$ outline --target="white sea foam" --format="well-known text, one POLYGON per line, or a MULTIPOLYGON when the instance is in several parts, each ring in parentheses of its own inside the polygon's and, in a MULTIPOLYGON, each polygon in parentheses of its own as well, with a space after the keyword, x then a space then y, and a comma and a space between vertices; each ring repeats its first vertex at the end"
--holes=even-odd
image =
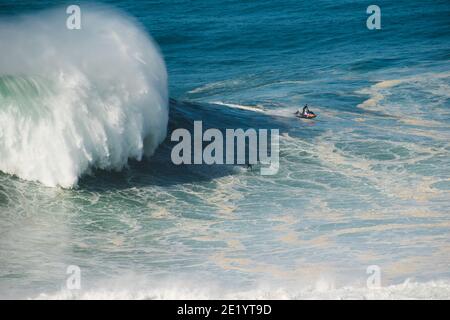
POLYGON ((232 290, 220 289, 212 285, 207 288, 176 284, 167 284, 163 287, 153 286, 149 289, 102 288, 82 291, 61 290, 53 293, 43 293, 32 299, 64 300, 69 299, 94 300, 109 299, 116 300, 129 299, 133 300, 152 299, 173 299, 177 300, 194 299, 206 300, 211 299, 284 299, 290 300, 327 299, 337 300, 348 299, 372 299, 379 300, 402 299, 450 299, 450 283, 444 280, 425 282, 414 282, 407 280, 403 283, 399 284, 374 288, 347 286, 335 288, 333 283, 321 280, 314 285, 298 289, 264 285, 248 290, 232 290))
POLYGON ((244 110, 259 112, 263 113, 265 112, 262 106, 258 105, 254 106, 247 105, 243 105, 232 103, 227 103, 219 101, 214 101, 213 104, 216 104, 232 108, 244 110))
POLYGON ((82 30, 67 30, 65 7, 0 22, 0 136, 0 171, 18 176, 23 179, 38 181, 48 186, 75 187, 80 176, 95 168, 111 170, 121 170, 130 158, 140 160, 144 156, 150 156, 166 136, 168 116, 168 100, 166 67, 158 49, 150 38, 135 21, 115 11, 102 7, 82 7, 82 30))
MULTIPOLYGON (((406 77, 400 79, 382 80, 367 88, 365 88, 356 92, 358 94, 368 95, 370 97, 356 106, 365 110, 381 112, 392 115, 393 109, 392 107, 383 105, 383 102, 387 97, 395 92, 394 88, 404 85, 408 85, 410 91, 413 87, 414 89, 427 91, 439 97, 448 98, 448 85, 447 83, 450 76, 450 72, 443 72, 435 73, 429 72, 431 73, 424 73, 419 75, 406 77), (386 106, 390 110, 385 110, 386 106)), ((394 115, 405 116, 402 112, 394 115)), ((424 106, 418 105, 421 109, 424 106)), ((408 113, 412 113, 410 109, 408 113)))

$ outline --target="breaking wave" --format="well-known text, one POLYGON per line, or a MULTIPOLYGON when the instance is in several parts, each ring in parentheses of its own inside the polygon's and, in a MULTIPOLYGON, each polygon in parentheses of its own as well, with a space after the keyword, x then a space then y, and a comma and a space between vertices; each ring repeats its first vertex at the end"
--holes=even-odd
POLYGON ((444 280, 424 282, 414 282, 407 279, 404 283, 374 288, 348 286, 335 288, 333 284, 325 281, 318 281, 315 285, 301 289, 267 286, 263 286, 250 290, 237 291, 233 290, 222 290, 192 287, 178 284, 167 285, 151 289, 124 289, 123 287, 115 289, 97 289, 77 291, 63 290, 52 293, 42 293, 32 299, 45 300, 64 300, 69 299, 92 300, 129 300, 161 300, 168 299, 175 300, 198 299, 202 300, 217 299, 236 300, 234 299, 267 300, 315 300, 319 299, 334 300, 378 300, 411 299, 423 300, 434 299, 450 299, 450 284, 444 280))
POLYGON ((103 7, 83 7, 81 30, 70 30, 66 28, 67 15, 64 8, 56 9, 0 21, 0 149, 0 171, 17 176, 26 180, 38 181, 47 186, 75 187, 80 177, 93 169, 120 170, 126 165, 129 159, 141 160, 143 156, 151 156, 166 136, 168 117, 168 101, 167 74, 164 61, 157 47, 149 36, 134 20, 116 11, 103 7))

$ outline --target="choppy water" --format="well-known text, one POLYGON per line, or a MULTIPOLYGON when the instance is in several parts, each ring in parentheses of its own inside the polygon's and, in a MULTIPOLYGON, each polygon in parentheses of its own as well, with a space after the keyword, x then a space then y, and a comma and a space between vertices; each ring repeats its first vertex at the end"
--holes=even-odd
MULTIPOLYGON (((114 43, 106 42, 95 51, 60 44, 66 34, 52 33, 52 39, 30 35, 27 41, 71 55, 47 61, 44 48, 24 56, 16 53, 25 47, 18 37, 0 42, 0 81, 0 151, 0 165, 34 182, 0 173, 0 297, 41 298, 235 298, 450 298, 450 3, 446 1, 377 1, 382 11, 382 30, 370 31, 366 27, 368 1, 265 1, 179 1, 109 1, 113 6, 136 18, 137 22, 104 17, 107 33, 116 26, 124 56, 107 52, 114 43), (77 180, 92 155, 98 167, 118 169, 126 157, 142 158, 142 131, 161 132, 164 121, 164 91, 152 75, 161 73, 159 64, 143 67, 124 59, 140 50, 152 50, 151 43, 140 46, 122 35, 131 34, 142 40, 138 23, 159 43, 167 67, 170 101, 168 134, 178 127, 190 128, 194 120, 203 120, 204 126, 220 128, 276 128, 280 130, 280 171, 274 176, 260 176, 259 171, 237 166, 174 166, 170 161, 171 142, 167 139, 149 160, 131 161, 123 171, 93 171, 91 175, 82 175, 75 189, 51 188, 42 185, 77 180), (82 273, 82 290, 66 291, 67 265, 78 265, 82 273), (366 289, 367 266, 380 266, 382 290, 366 289), (312 122, 292 118, 292 113, 306 102, 320 116, 312 122), (98 140, 67 134, 67 127, 80 129, 90 137, 96 136, 96 118, 106 129, 98 140), (64 70, 74 82, 61 89, 50 76, 64 70), (135 111, 154 119, 147 123, 125 116, 129 100, 135 111), (125 98, 140 96, 139 88, 151 88, 150 100, 125 98), (115 107, 111 117, 102 118, 104 100, 115 107), (139 108, 154 103, 160 112, 149 115, 139 108), (104 141, 108 152, 100 152, 94 142, 104 141), (87 106, 88 115, 77 114, 77 105, 87 106), (76 64, 90 51, 88 64, 76 64), (25 122, 27 136, 20 135, 25 122), (66 105, 58 114, 53 108, 66 105), (114 128, 127 128, 118 135, 114 128), (161 100, 151 100, 156 91, 161 100), (16 140, 27 147, 17 148, 16 140), (106 161, 108 153, 115 161, 106 161), (117 99, 107 99, 118 92, 117 99)), ((30 31, 15 15, 27 12, 42 30, 60 20, 38 19, 46 14, 39 11, 58 3, 46 1, 37 2, 0 0, 0 19, 20 36, 30 31)))

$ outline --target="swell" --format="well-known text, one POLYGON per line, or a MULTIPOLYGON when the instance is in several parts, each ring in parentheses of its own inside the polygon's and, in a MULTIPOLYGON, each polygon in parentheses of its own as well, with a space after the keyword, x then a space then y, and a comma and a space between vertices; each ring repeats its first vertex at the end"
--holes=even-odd
POLYGON ((0 60, 0 171, 17 176, 26 180, 38 181, 47 186, 59 186, 67 188, 76 186, 80 177, 94 169, 119 170, 126 166, 129 159, 141 160, 145 156, 151 156, 166 136, 168 117, 168 102, 167 75, 164 61, 157 47, 147 33, 133 20, 119 12, 103 7, 82 7, 82 30, 68 30, 64 21, 68 17, 63 8, 44 11, 31 15, 0 21, 0 49, 2 53, 0 60))

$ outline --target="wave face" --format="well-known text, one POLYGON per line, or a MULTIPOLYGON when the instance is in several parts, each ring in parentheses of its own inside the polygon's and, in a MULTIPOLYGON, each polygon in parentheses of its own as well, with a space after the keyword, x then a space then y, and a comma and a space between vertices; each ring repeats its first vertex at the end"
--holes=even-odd
POLYGON ((75 187, 82 175, 94 169, 119 170, 127 164, 128 159, 141 160, 143 156, 151 156, 166 136, 168 117, 168 101, 167 74, 164 61, 151 38, 132 20, 118 12, 102 7, 83 8, 81 30, 70 30, 66 28, 67 15, 64 8, 42 12, 32 16, 26 16, 0 22, 0 47, 2 54, 0 62, 0 170, 27 180, 38 181, 47 186, 75 187))

